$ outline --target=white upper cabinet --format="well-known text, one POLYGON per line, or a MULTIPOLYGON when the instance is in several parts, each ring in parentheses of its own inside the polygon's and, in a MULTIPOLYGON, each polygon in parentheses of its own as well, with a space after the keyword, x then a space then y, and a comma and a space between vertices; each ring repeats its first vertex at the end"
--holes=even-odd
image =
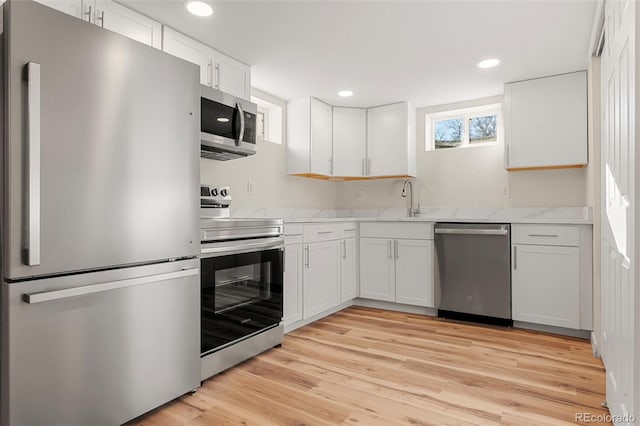
POLYGON ((333 176, 366 176, 366 150, 367 136, 366 132, 367 114, 366 109, 361 108, 333 107, 333 176))
POLYGON ((193 63, 200 66, 200 83, 208 86, 213 86, 213 77, 212 64, 210 61, 210 54, 211 48, 165 26, 163 27, 163 40, 162 47, 163 51, 172 55, 193 63))
POLYGON ((45 0, 35 0, 41 3, 75 17, 81 19, 145 44, 160 49, 162 43, 161 24, 149 18, 110 0, 77 0, 73 1, 45 0))
POLYGON ((162 45, 162 24, 112 1, 103 1, 97 0, 95 6, 95 23, 103 28, 110 30, 140 42, 151 46, 160 49, 162 45))
POLYGON ((287 169, 289 174, 324 176, 331 177, 332 159, 332 107, 314 98, 304 98, 288 102, 287 107, 287 169))
POLYGON ((251 78, 250 67, 217 51, 210 47, 165 26, 163 30, 162 45, 163 51, 200 66, 200 83, 244 99, 249 99, 251 92, 251 78))
POLYGON ((508 170, 546 168, 580 167, 587 164, 587 80, 586 71, 572 73, 505 84, 504 89, 505 157, 505 166, 508 170))
POLYGON ((288 102, 288 117, 287 121, 288 137, 287 157, 289 174, 320 178, 338 177, 343 178, 389 177, 416 176, 415 111, 405 102, 366 109, 358 108, 332 107, 313 98, 304 98, 288 102))
POLYGON ((394 176, 416 176, 415 113, 406 102, 391 104, 367 109, 368 133, 367 131, 368 175, 373 177, 394 176))
POLYGON ((83 1, 81 0, 34 0, 37 2, 43 4, 67 14, 81 19, 88 20, 88 15, 85 16, 83 13, 83 1))

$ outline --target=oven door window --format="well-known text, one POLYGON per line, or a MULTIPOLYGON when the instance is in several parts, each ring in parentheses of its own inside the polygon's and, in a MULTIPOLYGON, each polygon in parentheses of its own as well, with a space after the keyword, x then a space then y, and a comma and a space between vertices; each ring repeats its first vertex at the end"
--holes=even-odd
POLYGON ((201 344, 203 354, 212 352, 227 344, 259 331, 278 324, 282 317, 282 251, 278 249, 201 259, 201 282, 202 328, 201 344))
POLYGON ((201 97, 201 131, 210 134, 233 139, 237 139, 236 134, 239 134, 237 127, 240 120, 237 117, 237 111, 235 108, 201 97))

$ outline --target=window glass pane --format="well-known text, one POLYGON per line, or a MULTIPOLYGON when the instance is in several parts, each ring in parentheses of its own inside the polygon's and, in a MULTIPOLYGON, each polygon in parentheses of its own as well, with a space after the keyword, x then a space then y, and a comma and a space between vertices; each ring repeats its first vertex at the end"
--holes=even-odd
POLYGON ((463 126, 464 123, 462 118, 457 118, 448 120, 434 121, 434 135, 435 149, 458 147, 462 144, 464 131, 463 126))
POLYGON ((497 140, 497 115, 489 115, 487 116, 483 116, 471 118, 469 122, 469 144, 477 143, 494 142, 497 140))

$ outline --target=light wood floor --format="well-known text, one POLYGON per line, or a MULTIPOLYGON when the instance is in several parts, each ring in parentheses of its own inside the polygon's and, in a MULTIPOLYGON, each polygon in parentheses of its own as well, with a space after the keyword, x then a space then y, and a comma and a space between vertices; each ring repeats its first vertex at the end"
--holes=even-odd
POLYGON ((183 397, 137 420, 136 425, 161 426, 190 425, 339 425, 457 425, 461 424, 504 425, 559 425, 576 423, 576 413, 589 413, 595 416, 609 414, 599 406, 604 399, 605 385, 604 370, 600 361, 592 356, 589 341, 520 330, 491 328, 448 322, 428 317, 366 308, 352 307, 286 335, 281 348, 271 350, 207 381, 195 394, 183 397))

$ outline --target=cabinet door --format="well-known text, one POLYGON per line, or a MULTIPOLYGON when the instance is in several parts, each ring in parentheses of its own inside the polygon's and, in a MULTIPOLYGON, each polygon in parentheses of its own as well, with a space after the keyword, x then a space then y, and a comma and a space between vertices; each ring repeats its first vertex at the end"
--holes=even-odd
POLYGON ((395 241, 396 247, 395 253, 396 259, 396 302, 413 305, 428 307, 434 307, 434 291, 433 268, 434 255, 433 248, 433 241, 429 240, 408 240, 400 239, 395 241))
POLYGON ((305 266, 303 274, 303 306, 304 318, 308 318, 340 304, 341 297, 340 290, 340 244, 339 240, 335 240, 308 244, 305 247, 305 266))
POLYGON ((159 49, 162 47, 162 24, 112 1, 104 1, 98 0, 96 3, 96 14, 95 23, 103 28, 110 30, 140 42, 159 49))
POLYGON ((214 51, 212 58, 214 65, 214 69, 215 73, 214 78, 214 87, 224 92, 234 95, 243 99, 250 99, 251 93, 251 78, 250 67, 218 52, 214 51))
POLYGON ((577 329, 579 328, 579 309, 580 305, 579 290, 579 248, 573 247, 522 245, 513 245, 512 262, 512 302, 513 320, 577 329))
POLYGON ((312 97, 310 101, 311 117, 311 145, 310 172, 312 173, 330 176, 332 167, 332 107, 312 97))
POLYGON ((303 318, 303 306, 302 293, 303 277, 302 273, 303 269, 303 244, 292 244, 285 246, 284 259, 284 289, 283 293, 284 301, 284 316, 283 321, 286 326, 303 318))
POLYGON ((211 55, 212 49, 207 46, 185 36, 165 26, 163 27, 163 41, 162 45, 163 51, 175 56, 193 63, 200 66, 200 75, 201 83, 209 86, 213 86, 213 65, 211 59, 211 55))
POLYGON ((370 176, 381 176, 404 175, 408 174, 408 106, 404 102, 373 108, 369 108, 367 120, 368 124, 367 145, 370 166, 368 171, 370 176))
POLYGON ((388 239, 368 238, 360 238, 360 297, 377 300, 390 301, 395 301, 395 266, 393 256, 393 240, 388 239))
POLYGON ((358 108, 353 108, 333 107, 333 176, 365 176, 366 146, 366 109, 358 108))
POLYGON ((505 117, 505 141, 508 146, 506 165, 507 169, 534 167, 542 167, 576 165, 587 165, 587 90, 586 71, 573 73, 506 84, 504 109, 505 117))
POLYGON ((341 302, 345 302, 357 297, 357 270, 356 247, 355 238, 341 239, 341 302))
POLYGON ((69 15, 86 20, 88 21, 89 15, 83 15, 83 0, 34 0, 37 2, 60 11, 69 15))

